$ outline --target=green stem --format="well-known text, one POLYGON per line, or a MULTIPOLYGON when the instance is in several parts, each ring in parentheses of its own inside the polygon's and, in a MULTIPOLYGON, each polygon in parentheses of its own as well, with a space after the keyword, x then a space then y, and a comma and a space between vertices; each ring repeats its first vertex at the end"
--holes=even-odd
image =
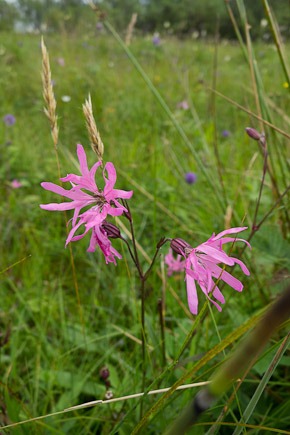
POLYGON ((267 15, 272 33, 274 41, 276 45, 278 53, 285 75, 285 77, 289 85, 290 85, 290 78, 289 69, 286 60, 285 55, 283 50, 283 46, 279 32, 277 24, 270 8, 267 0, 263 0, 263 3, 266 15, 267 15))

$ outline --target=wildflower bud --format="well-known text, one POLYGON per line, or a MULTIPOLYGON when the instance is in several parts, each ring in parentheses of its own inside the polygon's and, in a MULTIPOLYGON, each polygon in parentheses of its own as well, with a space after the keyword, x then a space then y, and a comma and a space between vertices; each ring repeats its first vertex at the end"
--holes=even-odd
POLYGON ((108 237, 113 239, 120 238, 121 238, 121 234, 119 228, 113 224, 110 223, 106 221, 104 221, 101 226, 105 231, 108 237))
POLYGON ((192 172, 189 172, 185 174, 185 179, 186 183, 190 184, 194 184, 195 183, 197 178, 196 174, 192 172))
POLYGON ((100 378, 104 380, 104 381, 107 380, 110 375, 109 369, 105 366, 101 368, 99 374, 100 378))
POLYGON ((257 141, 259 141, 263 135, 259 133, 256 129, 249 127, 248 126, 245 130, 249 137, 257 141))
POLYGON ((189 248, 192 249, 192 248, 187 242, 180 238, 175 238, 177 239, 172 239, 170 245, 173 251, 178 254, 184 256, 185 254, 185 248, 189 248))

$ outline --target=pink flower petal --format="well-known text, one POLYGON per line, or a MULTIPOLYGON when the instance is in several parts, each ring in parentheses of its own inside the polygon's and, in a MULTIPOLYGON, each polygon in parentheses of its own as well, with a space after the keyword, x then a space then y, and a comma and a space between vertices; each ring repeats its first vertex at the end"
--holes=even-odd
POLYGON ((213 295, 219 302, 223 304, 225 303, 225 299, 223 295, 217 286, 215 286, 215 287, 212 294, 213 294, 213 295))
POLYGON ((238 227, 234 228, 231 228, 223 231, 217 234, 213 239, 214 241, 219 239, 225 235, 229 234, 238 233, 247 229, 249 227, 238 227))
POLYGON ((190 276, 187 273, 186 277, 187 289, 187 296, 189 308, 191 313, 195 315, 197 314, 198 310, 198 300, 196 288, 194 279, 190 276))
POLYGON ((232 258, 230 257, 225 253, 209 246, 204 243, 205 244, 200 245, 195 249, 202 252, 203 252, 219 262, 222 262, 228 265, 234 265, 234 262, 232 258))
POLYGON ((82 173, 82 176, 89 176, 89 170, 88 168, 86 154, 82 145, 81 144, 77 144, 77 153, 79 161, 81 173, 82 173))
POLYGON ((116 182, 117 177, 116 175, 116 171, 113 164, 110 162, 108 162, 105 166, 103 173, 104 173, 105 186, 104 190, 104 194, 106 198, 111 199, 111 193, 116 182), (105 176, 105 171, 107 171, 108 175, 108 180, 105 176))

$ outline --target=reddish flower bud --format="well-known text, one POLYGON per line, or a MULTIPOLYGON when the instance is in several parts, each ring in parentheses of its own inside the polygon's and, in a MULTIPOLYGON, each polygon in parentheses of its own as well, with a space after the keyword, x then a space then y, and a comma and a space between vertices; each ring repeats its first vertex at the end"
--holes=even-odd
POLYGON ((116 238, 121 238, 121 236, 119 228, 113 224, 110 223, 106 221, 104 221, 101 226, 104 230, 109 238, 115 239, 116 238))
POLYGON ((108 379, 108 378, 110 375, 109 369, 105 366, 101 368, 99 374, 101 379, 102 378, 104 380, 108 379))
POLYGON ((263 135, 259 133, 256 129, 249 127, 248 126, 245 130, 249 137, 257 141, 259 141, 263 135))
POLYGON ((174 238, 176 239, 172 239, 170 245, 173 251, 178 254, 184 256, 185 256, 185 248, 187 248, 192 249, 191 244, 190 246, 187 242, 180 238, 174 238))

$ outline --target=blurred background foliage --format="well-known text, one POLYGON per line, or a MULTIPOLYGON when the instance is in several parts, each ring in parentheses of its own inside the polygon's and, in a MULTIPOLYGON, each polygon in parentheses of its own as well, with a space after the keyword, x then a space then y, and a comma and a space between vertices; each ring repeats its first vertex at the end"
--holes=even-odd
MULTIPOLYGON (((227 2, 235 13, 238 7, 237 0, 132 0, 100 0, 95 2, 110 19, 115 28, 120 31, 126 29, 134 12, 138 14, 136 30, 143 34, 149 32, 159 32, 163 34, 173 34, 179 37, 198 36, 214 36, 218 25, 220 37, 225 38, 235 38, 235 32, 226 8, 227 2)), ((0 0, 0 31, 7 30, 53 31, 79 32, 81 30, 85 31, 91 20, 87 19, 91 12, 85 0, 0 0)), ((251 26, 251 38, 261 38, 267 41, 270 37, 270 33, 267 27, 267 22, 262 22, 265 15, 262 1, 244 0, 251 26)), ((276 16, 283 37, 290 38, 290 4, 289 0, 272 1, 270 4, 276 16)), ((238 26, 242 27, 238 20, 238 26)))

